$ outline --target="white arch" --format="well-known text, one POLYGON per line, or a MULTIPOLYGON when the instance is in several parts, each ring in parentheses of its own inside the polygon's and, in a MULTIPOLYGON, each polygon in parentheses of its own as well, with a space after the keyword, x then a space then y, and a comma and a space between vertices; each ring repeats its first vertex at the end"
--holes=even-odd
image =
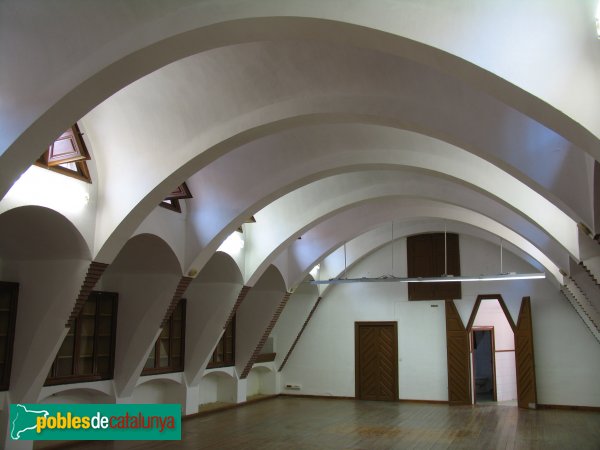
MULTIPOLYGON (((214 52, 180 62, 138 81, 109 99, 88 115, 84 121, 97 151, 100 178, 108 190, 103 193, 95 245, 99 259, 110 259, 111 251, 107 239, 129 236, 138 222, 175 186, 212 161, 246 142, 278 130, 314 121, 358 121, 389 124, 398 127, 411 129, 442 139, 485 157, 544 195, 575 219, 594 226, 593 214, 589 206, 592 194, 586 177, 572 175, 586 173, 591 159, 575 146, 551 130, 480 91, 438 72, 406 60, 373 61, 373 56, 357 50, 346 60, 339 50, 324 54, 311 49, 314 64, 305 64, 306 76, 281 74, 291 86, 276 90, 269 88, 278 81, 262 73, 247 73, 246 90, 243 80, 230 81, 241 85, 223 86, 227 80, 222 72, 232 72, 243 55, 252 54, 252 49, 239 49, 223 68, 214 52), (330 79, 316 79, 320 58, 331 59, 335 54, 349 66, 342 77, 332 71, 330 79), (214 80, 203 80, 207 88, 199 89, 195 66, 216 66, 214 80), (236 97, 236 102, 225 102, 234 88, 246 91, 256 91, 256 98, 236 97), (216 102, 223 105, 221 110, 207 112, 204 105, 216 102), (122 149, 144 148, 146 158, 140 161, 136 153, 122 149), (130 194, 125 200, 120 197, 125 179, 130 194), (172 79, 186 79, 187 85, 173 85, 172 79), (381 71, 389 75, 387 83, 381 81, 381 71), (303 91, 303 78, 313 81, 303 91), (155 99, 149 98, 149 92, 157 92, 155 99), (138 102, 143 93, 146 102, 138 102), (205 126, 198 129, 198 120, 205 126)), ((295 54, 292 50, 279 45, 281 55, 295 54)), ((290 73, 300 72, 291 58, 290 73)))
MULTIPOLYGON (((499 95, 501 91, 503 95, 500 95, 503 99, 508 100, 517 101, 514 99, 522 95, 526 96, 525 94, 517 91, 515 92, 510 92, 510 97, 508 94, 509 89, 502 89, 498 86, 495 87, 498 89, 491 89, 490 86, 491 84, 498 83, 502 84, 502 81, 498 80, 493 77, 486 77, 485 72, 479 73, 478 69, 472 68, 467 64, 468 70, 464 67, 461 67, 461 71, 463 79, 468 79, 470 83, 478 80, 480 81, 474 84, 480 88, 484 88, 486 87, 498 95, 499 95), (481 78, 485 78, 486 82, 484 83, 481 82, 481 78), (470 75, 468 76, 466 75, 467 71, 470 75), (472 70, 472 73, 469 71, 472 70)), ((393 46, 389 45, 390 48, 386 48, 389 54, 393 54, 400 55, 404 57, 408 57, 420 62, 430 63, 434 60, 432 57, 435 52, 437 57, 441 56, 431 49, 431 54, 428 54, 429 48, 421 48, 424 46, 417 45, 409 51, 404 47, 400 52, 398 47, 394 53, 392 50, 393 46), (420 55, 419 52, 424 52, 425 55, 420 55)), ((458 66, 454 68, 455 71, 459 69, 457 67, 461 64, 456 64, 457 62, 454 58, 450 57, 450 61, 446 61, 446 63, 444 66, 439 58, 436 58, 435 60, 438 67, 443 66, 445 70, 451 70, 455 65, 458 66)), ((555 140, 552 132, 548 133, 549 130, 544 131, 544 127, 540 127, 541 134, 547 138, 552 142, 552 147, 556 150, 556 144, 562 139, 555 140)), ((140 212, 138 210, 134 215, 138 218, 128 217, 123 227, 135 227, 135 221, 139 221, 140 212)), ((547 122, 547 117, 554 117, 551 121, 555 120, 557 115, 556 112, 551 110, 548 111, 544 111, 548 114, 539 114, 540 120, 547 122)), ((522 110, 526 110, 530 114, 529 108, 534 111, 530 113, 534 113, 536 108, 531 108, 531 104, 534 103, 531 98, 528 98, 528 102, 523 101, 523 106, 522 110)), ((579 139, 574 139, 572 140, 580 142, 581 147, 586 148, 590 148, 590 139, 584 139, 579 135, 579 139), (586 141, 585 143, 582 141, 586 141)), ((564 206, 566 208, 573 207, 573 204, 578 203, 582 201, 586 204, 586 199, 581 199, 575 195, 572 199, 574 203, 566 202, 564 206)), ((169 181, 165 182, 165 186, 158 190, 165 191, 165 192, 173 187, 166 188, 166 185, 170 184, 177 179, 181 177, 181 174, 177 174, 172 177, 169 181)), ((357 31, 356 27, 342 24, 334 24, 329 22, 326 24, 332 28, 339 26, 344 29, 344 27, 348 27, 352 29, 352 31, 357 31)), ((99 235, 100 235, 98 243, 103 241, 105 232, 100 232, 99 235)), ((563 148, 563 144, 559 143, 558 147, 562 147, 561 151, 565 151, 570 152, 567 148, 563 148)), ((578 208, 581 214, 587 214, 585 208, 578 208)), ((359 29, 367 34, 364 37, 369 34, 366 32, 372 33, 375 31, 371 30, 367 30, 359 29)), ((152 201, 148 200, 146 207, 149 207, 150 204, 154 205, 154 198, 152 201)), ((157 198, 160 198, 161 194, 157 192, 156 194, 151 194, 157 198)), ((105 216, 109 216, 112 214, 101 214, 103 221, 105 216)), ((591 145, 592 147, 596 144, 592 138, 591 141, 591 145)), ((148 192, 148 185, 146 185, 143 192, 148 192)), ((117 218, 117 223, 124 217, 122 216, 117 218)), ((520 114, 513 111, 515 118, 520 114)), ((563 193, 568 196, 569 195, 568 189, 563 193)), ((236 23, 236 26, 244 27, 240 23, 236 23)), ((123 236, 128 236, 131 234, 125 232, 123 236)), ((590 218, 586 218, 587 222, 591 223, 590 218)), ((285 109, 286 105, 280 105, 280 107, 285 109)), ((531 121, 531 125, 535 128, 535 124, 531 121)), ((405 45, 409 45, 406 42, 401 42, 405 45)), ((129 167, 126 163, 125 165, 121 164, 122 166, 129 167)), ((182 56, 180 52, 177 56, 178 57, 182 56)), ((169 168, 173 169, 178 166, 174 166, 169 168)), ((153 184, 151 183, 149 185, 152 189, 153 184)), ((481 110, 488 110, 485 108, 481 108, 481 110)), ((396 37, 395 39, 397 42, 399 38, 396 37)), ((531 133, 531 130, 527 130, 528 133, 531 133)), ((456 114, 456 116, 461 116, 460 114, 456 114)), ((564 126, 565 129, 570 127, 564 126)), ((140 200, 141 196, 136 199, 140 200)), ((314 33, 314 29, 310 31, 314 33)), ((544 105, 536 105, 540 107, 544 105)), ((556 120, 556 122, 560 122, 560 120, 556 120)), ((445 61, 444 57, 441 59, 445 61)), ((247 126, 242 128, 249 128, 247 126)), ((302 20, 308 20, 307 18, 302 20)), ((303 22, 300 19, 299 22, 303 22)), ((529 125, 523 125, 526 127, 529 125)), ((577 128, 574 125, 573 128, 577 128)), ((568 132, 563 134, 569 134, 568 132)), ((585 133, 579 133, 580 135, 585 133)), ((219 143, 219 140, 215 141, 219 143)), ((525 140, 524 143, 528 143, 525 140)), ((511 148, 515 148, 512 145, 511 148)), ((113 179, 118 177, 112 177, 113 179)), ((475 103, 469 102, 471 104, 475 103)), ((279 33, 281 30, 278 30, 279 33)), ((178 38, 185 39, 180 37, 178 38)), ((549 156, 551 153, 548 153, 549 156)), ((124 209, 127 211, 127 208, 124 209)), ((291 29, 292 27, 288 27, 291 29)), ((356 35, 354 38, 356 39, 356 35)), ((22 139, 26 139, 25 137, 22 139)), ((538 151, 541 149, 537 149, 538 151)))
POLYGON ((510 243, 525 254, 530 256, 542 266, 550 274, 560 282, 562 278, 559 267, 537 248, 524 238, 500 223, 478 213, 464 208, 435 201, 419 199, 400 198, 359 203, 345 210, 339 211, 333 216, 313 227, 301 241, 295 242, 275 260, 275 264, 285 269, 286 280, 292 287, 301 282, 312 267, 344 243, 382 224, 393 221, 413 221, 418 220, 420 224, 425 219, 439 219, 468 224, 485 231, 496 237, 510 243))
MULTIPOLYGON (((566 253, 559 246, 553 245, 550 239, 541 231, 525 221, 503 205, 495 203, 476 192, 467 190, 460 185, 444 180, 432 184, 426 175, 407 172, 374 171, 370 172, 337 175, 321 180, 289 194, 268 206, 256 214, 257 223, 247 225, 245 229, 251 243, 246 254, 246 283, 252 285, 255 280, 285 246, 289 245, 299 236, 319 222, 324 221, 327 217, 352 205, 371 200, 394 196, 417 197, 437 199, 450 204, 460 205, 494 220, 488 224, 493 230, 495 222, 517 231, 551 256, 562 266, 566 253), (285 221, 278 220, 285 216, 285 221)), ((341 226, 336 231, 341 233, 344 227, 352 227, 351 223, 341 226)))
MULTIPOLYGON (((500 227, 500 236, 481 228, 482 223, 477 216, 459 222, 455 220, 457 216, 445 212, 435 213, 431 207, 419 209, 421 214, 438 214, 429 216, 412 217, 410 210, 406 211, 407 205, 403 205, 401 212, 382 208, 377 210, 370 205, 361 205, 354 210, 345 212, 318 225, 306 234, 306 238, 296 242, 277 258, 274 264, 281 265, 284 259, 286 266, 285 277, 292 287, 303 281, 306 274, 317 262, 322 263, 318 279, 328 279, 342 275, 344 270, 376 250, 390 243, 392 239, 392 231, 390 222, 394 222, 393 240, 397 240, 413 234, 445 231, 470 235, 497 245, 500 239, 504 239, 504 247, 539 270, 546 270, 554 276, 550 279, 556 283, 556 268, 553 264, 546 267, 520 247, 526 243, 517 237, 516 241, 510 241, 515 235, 500 227), (337 225, 351 219, 355 225, 351 232, 336 238, 326 233, 326 229, 337 225), (347 242, 346 253, 340 245, 347 242)), ((321 295, 324 295, 329 286, 320 286, 321 295)), ((406 276, 405 273, 394 272, 394 276, 406 276)), ((390 262, 389 273, 393 271, 393 266, 390 262)), ((524 247, 531 251, 531 247, 524 247)))
MULTIPOLYGON (((213 2, 152 10, 158 15, 133 13, 124 5, 120 8, 109 8, 102 5, 81 5, 63 12, 57 4, 36 18, 28 10, 4 4, 1 27, 6 37, 2 42, 19 42, 19 52, 6 44, 0 50, 6 75, 0 86, 7 99, 0 112, 5 127, 0 144, 3 153, 21 135, 21 145, 33 142, 33 147, 43 147, 52 137, 31 139, 36 134, 56 136, 61 130, 58 119, 52 124, 52 115, 68 116, 61 122, 72 123, 92 106, 135 79, 179 58, 216 46, 258 39, 314 36, 356 44, 368 45, 377 50, 411 55, 455 73, 461 69, 443 52, 435 51, 419 55, 423 43, 442 49, 463 59, 480 65, 557 106, 546 120, 560 124, 563 110, 578 118, 569 124, 562 124, 564 131, 583 134, 578 122, 588 124, 589 129, 594 129, 594 105, 583 108, 581 102, 566 99, 553 87, 565 79, 575 80, 585 93, 594 99, 594 61, 589 54, 569 51, 582 41, 593 39, 593 33, 586 33, 585 27, 592 12, 591 0, 574 9, 572 2, 553 2, 552 7, 524 5, 520 2, 505 2, 501 6, 484 5, 474 12, 468 8, 451 8, 439 0, 432 9, 419 8, 408 2, 393 10, 384 2, 375 1, 348 6, 338 0, 320 2, 319 8, 299 2, 233 2, 215 9, 213 2), (14 103, 20 103, 40 86, 46 86, 45 94, 22 106, 23 113, 18 117, 12 115, 14 103), (445 30, 447 22, 478 35, 478 40, 466 39, 445 30), (535 24, 541 40, 531 40, 531 22, 519 18, 543 15, 546 20, 535 24), (37 39, 29 38, 34 30, 55 39, 41 47, 37 39), (85 23, 69 20, 74 11, 88 18, 85 23), (62 36, 43 30, 69 29, 69 35, 62 36), (505 22, 498 17, 511 21, 511 33, 507 35, 502 28, 505 22), (62 47, 68 39, 74 51, 64 53, 62 47), (548 67, 554 59, 572 63, 548 67), (494 47, 494 58, 481 48, 494 47), (38 71, 39 61, 45 61, 45 71, 38 71), (441 22, 427 28, 417 24, 441 22), (61 80, 49 86, 45 81, 49 79, 61 80), (545 75, 546 83, 539 83, 539 74, 545 75), (24 133, 33 127, 38 133, 24 133), (348 23, 328 22, 340 19, 348 23), (379 36, 370 36, 376 29, 379 36), (520 53, 511 52, 519 47, 520 53), (85 35, 86 39, 73 38, 85 35)), ((471 77, 474 82, 491 85, 495 94, 506 94, 502 81, 491 76, 482 76, 461 68, 462 75, 471 77)), ((519 93, 512 99, 523 109, 534 109, 541 103, 519 93)), ((12 181, 3 175, 0 179, 12 181)))
POLYGON ((196 240, 188 244, 188 255, 195 260, 187 262, 189 268, 201 267, 214 248, 248 216, 300 184, 340 172, 371 168, 411 167, 427 169, 481 190, 511 206, 546 231, 573 254, 578 253, 577 224, 547 200, 510 175, 483 159, 444 142, 408 131, 365 124, 328 124, 303 127, 282 132, 246 144, 210 164, 192 176, 187 182, 195 197, 188 201, 190 224, 195 232, 196 240))

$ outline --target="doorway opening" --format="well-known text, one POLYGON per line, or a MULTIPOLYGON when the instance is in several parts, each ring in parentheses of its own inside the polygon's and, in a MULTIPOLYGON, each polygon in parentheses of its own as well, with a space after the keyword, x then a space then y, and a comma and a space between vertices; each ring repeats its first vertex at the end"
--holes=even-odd
POLYGON ((514 326, 504 303, 500 298, 479 298, 476 303, 467 328, 470 340, 471 386, 471 403, 498 402, 517 402, 517 385, 515 351, 514 326))
POLYGON ((493 327, 474 327, 471 333, 472 356, 473 364, 473 395, 475 403, 497 401, 496 388, 494 338, 494 331, 493 327))

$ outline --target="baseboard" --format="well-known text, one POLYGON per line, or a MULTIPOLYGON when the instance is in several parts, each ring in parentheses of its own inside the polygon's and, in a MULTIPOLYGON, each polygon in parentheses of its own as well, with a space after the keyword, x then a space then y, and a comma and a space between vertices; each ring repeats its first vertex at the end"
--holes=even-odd
POLYGON ((226 404, 221 407, 217 408, 190 414, 181 417, 182 421, 194 418, 228 410, 254 403, 275 398, 279 396, 279 394, 274 394, 258 398, 247 400, 243 402, 237 403, 226 404))
POLYGON ((448 401, 436 400, 428 400, 408 399, 400 399, 397 401, 401 402, 412 403, 434 404, 439 404, 448 405, 449 403, 448 401))
POLYGON ((344 400, 356 400, 356 398, 355 397, 345 396, 335 396, 312 394, 299 394, 281 393, 280 396, 288 397, 305 398, 331 399, 344 400))
POLYGON ((537 403, 537 409, 549 409, 570 410, 581 411, 596 412, 600 412, 600 407, 592 406, 565 405, 541 404, 537 403))
MULTIPOLYGON (((327 399, 348 400, 359 400, 355 397, 345 396, 333 396, 313 394, 299 394, 281 393, 280 396, 290 397, 309 398, 327 399)), ((447 405, 449 401, 435 400, 428 400, 406 399, 398 399, 397 402, 413 403, 436 404, 443 404, 447 405)))

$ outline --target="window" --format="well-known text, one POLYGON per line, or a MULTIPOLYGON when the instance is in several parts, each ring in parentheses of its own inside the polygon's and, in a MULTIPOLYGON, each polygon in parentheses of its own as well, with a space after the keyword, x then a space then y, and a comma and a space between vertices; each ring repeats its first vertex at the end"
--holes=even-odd
POLYGON ((12 362, 12 354, 15 331, 18 293, 18 283, 4 282, 0 282, 0 390, 8 390, 10 382, 10 374, 12 362))
MULTIPOLYGON (((432 233, 407 237, 407 255, 408 277, 438 277, 444 275, 445 269, 445 254, 447 250, 447 275, 460 276, 460 270, 459 238, 457 234, 448 233, 445 238, 445 233, 432 233)), ((409 300, 434 300, 457 299, 462 297, 460 282, 440 282, 436 283, 408 283, 408 290, 409 300)))
POLYGON ((186 299, 181 299, 168 320, 150 353, 142 372, 144 375, 157 373, 178 372, 183 371, 184 367, 185 343, 186 299))
POLYGON ((88 299, 84 304, 80 313, 73 323, 59 350, 46 381, 46 385, 61 384, 108 379, 113 378, 115 339, 116 335, 117 293, 92 291, 88 299))
POLYGON ((180 213, 181 213, 181 209, 180 200, 192 198, 193 197, 186 183, 184 182, 175 190, 168 195, 159 205, 164 208, 180 213))
POLYGON ((235 315, 228 325, 213 353, 212 357, 207 366, 208 369, 212 368, 234 366, 235 364, 235 315))
POLYGON ((86 161, 91 159, 88 151, 82 138, 82 134, 76 124, 67 130, 53 142, 37 161, 35 165, 69 176, 91 183, 91 179, 88 167, 86 161))

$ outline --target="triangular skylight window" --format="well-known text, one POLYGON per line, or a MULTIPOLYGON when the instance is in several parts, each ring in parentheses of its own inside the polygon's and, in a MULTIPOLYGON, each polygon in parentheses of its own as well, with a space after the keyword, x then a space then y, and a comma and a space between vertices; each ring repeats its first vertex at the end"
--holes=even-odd
POLYGON ((86 161, 91 159, 88 151, 82 138, 82 135, 76 123, 59 136, 41 156, 35 164, 53 171, 91 183, 91 179, 88 167, 86 161))
POLYGON ((173 211, 181 213, 181 209, 180 200, 192 198, 193 197, 186 183, 184 182, 176 189, 167 196, 159 205, 160 206, 173 211))

